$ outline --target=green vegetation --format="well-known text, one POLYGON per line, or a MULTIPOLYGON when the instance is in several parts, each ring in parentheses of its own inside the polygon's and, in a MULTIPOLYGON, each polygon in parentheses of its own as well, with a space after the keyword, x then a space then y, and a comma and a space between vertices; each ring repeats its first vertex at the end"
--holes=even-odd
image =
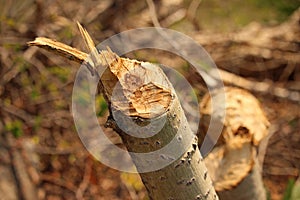
POLYGON ((97 97, 96 95, 96 113, 98 117, 100 117, 104 116, 104 115, 108 109, 108 106, 105 100, 102 95, 98 95, 97 97))
POLYGON ((293 190, 291 196, 291 200, 300 200, 300 180, 299 182, 300 178, 295 184, 293 188, 293 190))
POLYGON ((284 194, 283 199, 284 200, 291 200, 291 196, 294 184, 295 184, 295 181, 291 179, 290 179, 287 185, 287 187, 284 194))
POLYGON ((233 0, 229 1, 213 0, 203 0, 199 7, 196 17, 200 27, 205 30, 209 29, 210 30, 220 32, 225 32, 243 27, 253 21, 256 21, 264 24, 271 25, 279 24, 288 18, 300 5, 300 0, 251 0, 245 1, 233 0))
POLYGON ((300 200, 300 185, 298 180, 296 183, 294 179, 290 179, 287 185, 283 198, 283 200, 300 200))
POLYGON ((14 135, 13 136, 17 138, 22 136, 23 134, 23 124, 20 120, 17 120, 10 122, 5 125, 5 130, 10 132, 14 135))
POLYGON ((66 83, 70 74, 70 68, 68 67, 52 66, 54 67, 49 68, 49 70, 54 76, 59 78, 63 83, 66 83))

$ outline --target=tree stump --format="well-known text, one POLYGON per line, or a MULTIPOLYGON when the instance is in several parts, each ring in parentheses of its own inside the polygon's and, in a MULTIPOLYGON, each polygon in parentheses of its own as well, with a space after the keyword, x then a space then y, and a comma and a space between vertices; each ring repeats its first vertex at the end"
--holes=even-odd
MULTIPOLYGON (((216 190, 221 200, 233 199, 244 200, 251 199, 266 200, 266 193, 263 186, 262 178, 257 156, 257 150, 258 146, 268 133, 269 123, 257 99, 252 95, 246 91, 238 88, 226 87, 225 90, 226 100, 225 104, 226 114, 224 122, 218 122, 223 124, 224 127, 221 135, 218 140, 217 144, 213 151, 205 158, 205 162, 211 175, 216 190)), ((207 93, 201 102, 200 109, 201 116, 199 138, 199 146, 204 139, 206 131, 208 127, 212 112, 211 107, 211 98, 207 93)), ((211 95, 218 97, 218 91, 213 91, 211 95)))

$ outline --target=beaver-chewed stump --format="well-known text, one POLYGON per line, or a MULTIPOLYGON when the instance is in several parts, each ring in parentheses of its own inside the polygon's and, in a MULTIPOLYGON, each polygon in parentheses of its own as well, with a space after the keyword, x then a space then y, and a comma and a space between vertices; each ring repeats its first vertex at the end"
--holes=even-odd
MULTIPOLYGON (((224 122, 218 122, 223 124, 223 130, 213 151, 205 158, 205 162, 214 184, 215 188, 221 200, 233 199, 238 200, 266 200, 266 193, 264 189, 259 165, 257 157, 257 152, 258 146, 262 140, 267 136, 268 132, 269 123, 257 99, 247 91, 241 89, 230 87, 225 87, 225 94, 226 98, 225 103, 226 114, 224 122)), ((203 99, 200 106, 201 119, 199 133, 199 145, 203 142, 211 118, 212 108, 211 96, 207 94, 203 99)), ((211 93, 214 97, 218 98, 222 93, 218 90, 211 93)))
MULTIPOLYGON (((174 200, 196 199, 207 200, 214 200, 218 198, 197 145, 197 138, 191 130, 174 89, 167 77, 158 65, 120 57, 114 53, 110 49, 98 52, 92 40, 85 29, 78 24, 81 33, 87 46, 91 53, 89 55, 78 50, 58 42, 45 38, 38 38, 34 41, 29 43, 29 45, 42 47, 60 54, 67 58, 86 65, 92 74, 99 72, 98 68, 106 69, 100 78, 100 85, 106 100, 109 105, 110 113, 114 113, 109 121, 109 127, 113 128, 121 137, 127 149, 131 152, 135 152, 143 154, 159 151, 169 145, 170 141, 175 141, 175 148, 163 154, 156 154, 150 159, 143 159, 135 154, 131 154, 134 163, 148 191, 150 199, 157 200, 165 199, 174 200), (155 167, 157 163, 166 163, 165 166, 146 171, 143 169, 148 168, 155 167), (156 132, 157 124, 163 124, 162 128, 156 132), (143 137, 134 137, 126 132, 130 132, 143 137), (137 126, 143 127, 147 126, 147 129, 136 129, 137 126), (178 152, 177 157, 172 156, 178 152), (154 131, 156 134, 152 135, 154 131)), ((91 134, 91 130, 87 126, 86 132, 91 134)))

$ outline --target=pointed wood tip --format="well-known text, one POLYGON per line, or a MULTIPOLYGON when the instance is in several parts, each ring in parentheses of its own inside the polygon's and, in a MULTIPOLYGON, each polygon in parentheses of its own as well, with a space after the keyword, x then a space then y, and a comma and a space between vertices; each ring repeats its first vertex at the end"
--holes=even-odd
POLYGON ((84 40, 86 46, 89 51, 91 52, 95 49, 95 45, 91 37, 85 28, 83 28, 83 27, 77 20, 77 25, 81 35, 84 40))

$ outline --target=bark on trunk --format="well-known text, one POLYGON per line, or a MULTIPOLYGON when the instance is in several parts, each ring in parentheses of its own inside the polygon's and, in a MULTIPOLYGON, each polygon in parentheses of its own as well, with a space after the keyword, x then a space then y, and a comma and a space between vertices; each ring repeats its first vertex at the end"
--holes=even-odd
MULTIPOLYGON (((148 166, 156 165, 158 160, 160 163, 171 161, 173 162, 171 164, 161 169, 140 174, 143 182, 147 189, 151 199, 213 199, 218 199, 199 150, 197 147, 197 140, 189 127, 177 97, 175 97, 172 101, 167 111, 160 116, 150 119, 139 119, 139 125, 143 126, 150 123, 157 123, 152 121, 166 120, 163 127, 155 136, 142 139, 135 139, 131 136, 123 132, 117 128, 115 128, 122 138, 127 148, 130 152, 142 152, 144 153, 157 151, 170 143, 174 137, 176 141, 176 149, 173 148, 169 149, 173 152, 158 155, 155 160, 142 160, 136 157, 132 157, 138 170, 148 166), (188 148, 183 155, 176 159, 173 158, 179 152, 189 143, 188 138, 194 138, 193 142, 189 144, 188 148)), ((148 131, 150 134, 156 127, 152 127, 148 131)), ((141 132, 140 134, 146 135, 148 132, 141 132)), ((120 124, 127 124, 127 122, 125 121, 120 124)))

